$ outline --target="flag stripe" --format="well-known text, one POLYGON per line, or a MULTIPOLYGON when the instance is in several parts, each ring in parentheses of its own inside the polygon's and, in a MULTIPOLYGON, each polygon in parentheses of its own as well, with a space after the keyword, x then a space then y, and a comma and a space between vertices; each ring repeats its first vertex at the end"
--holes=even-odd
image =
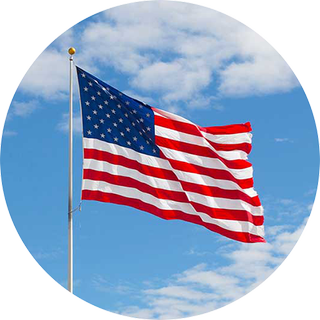
POLYGON ((204 132, 216 135, 223 134, 223 135, 228 134, 250 133, 252 130, 251 126, 249 122, 242 124, 238 124, 222 126, 206 127, 197 126, 197 125, 186 119, 182 117, 172 113, 159 109, 152 107, 152 109, 157 117, 161 116, 162 118, 166 118, 172 121, 173 119, 177 124, 177 122, 189 124, 195 127, 204 132))
POLYGON ((163 127, 155 126, 155 133, 157 137, 161 137, 163 139, 171 139, 179 142, 182 141, 186 142, 186 143, 207 148, 211 150, 221 157, 227 160, 232 160, 247 159, 247 152, 244 150, 248 150, 248 148, 244 148, 240 149, 240 145, 224 145, 213 143, 202 137, 184 133, 163 127))
POLYGON ((134 199, 111 193, 108 193, 95 190, 82 190, 82 199, 87 200, 95 200, 97 201, 113 203, 121 205, 125 205, 136 208, 136 209, 145 211, 164 219, 169 220, 173 220, 177 219, 201 225, 214 232, 218 233, 231 239, 243 242, 265 242, 264 238, 261 236, 254 235, 244 231, 235 231, 227 230, 221 227, 216 225, 203 222, 199 216, 190 215, 176 210, 161 210, 157 207, 149 203, 145 203, 138 199, 134 199))
MULTIPOLYGON (((204 168, 200 170, 207 173, 207 169, 214 169, 224 171, 228 176, 231 175, 237 180, 251 179, 253 171, 251 167, 243 169, 229 169, 224 166, 219 160, 203 156, 199 156, 194 154, 191 154, 170 148, 160 147, 162 153, 164 158, 169 160, 171 165, 171 160, 177 160, 186 163, 186 167, 190 167, 195 165, 199 168, 204 168)), ((186 170, 189 171, 189 169, 186 170)))
POLYGON ((221 168, 230 169, 245 169, 253 167, 248 161, 244 160, 227 160, 218 155, 218 153, 207 147, 196 145, 190 144, 185 142, 173 140, 168 138, 164 138, 156 135, 156 144, 160 147, 164 147, 167 149, 176 150, 174 151, 184 152, 185 154, 192 155, 209 158, 210 162, 214 159, 220 163, 221 168))
MULTIPOLYGON (((227 215, 230 220, 249 221, 256 225, 261 225, 263 221, 262 212, 259 212, 258 215, 253 214, 249 211, 241 207, 236 209, 226 207, 231 205, 224 206, 225 203, 218 204, 217 206, 211 205, 206 205, 205 201, 201 201, 202 196, 198 194, 191 197, 191 193, 157 188, 153 187, 146 183, 137 180, 133 178, 119 175, 115 175, 108 173, 89 169, 85 169, 84 171, 83 180, 103 181, 109 184, 132 188, 151 195, 159 199, 168 200, 183 203, 189 203, 193 208, 197 207, 196 211, 205 213, 214 218, 222 219, 226 219, 227 215)), ((225 199, 213 199, 218 202, 225 199)))
POLYGON ((251 197, 242 191, 238 190, 230 190, 212 186, 185 181, 174 176, 172 180, 166 179, 163 175, 157 178, 157 170, 154 173, 152 167, 147 167, 139 165, 139 163, 132 164, 125 161, 114 161, 116 157, 106 158, 96 160, 92 155, 97 154, 97 151, 92 152, 89 148, 89 152, 86 151, 86 156, 90 156, 84 159, 83 166, 84 169, 92 169, 98 171, 107 172, 124 176, 134 177, 136 180, 145 182, 151 186, 175 191, 188 191, 213 197, 233 199, 240 199, 254 206, 261 206, 258 196, 251 197))
POLYGON ((197 130, 201 134, 199 131, 214 135, 230 135, 242 133, 248 133, 252 130, 250 123, 230 125, 224 126, 206 127, 202 127, 184 119, 184 122, 181 117, 163 111, 155 108, 151 108, 154 110, 155 117, 155 121, 156 125, 159 125, 167 127, 173 127, 173 129, 187 133, 196 134, 197 130))
MULTIPOLYGON (((141 167, 141 165, 146 166, 146 170, 152 170, 156 177, 160 177, 174 180, 178 173, 172 169, 190 173, 207 176, 219 180, 227 180, 223 183, 227 185, 233 185, 236 183, 240 188, 245 189, 253 188, 253 181, 250 172, 246 172, 247 169, 242 170, 234 170, 230 171, 207 167, 195 164, 189 165, 191 164, 177 159, 178 158, 183 159, 183 155, 173 154, 170 158, 169 149, 168 153, 164 148, 162 148, 170 162, 167 160, 138 153, 130 149, 113 144, 93 139, 83 138, 84 148, 84 154, 85 158, 92 157, 98 160, 106 159, 109 163, 113 157, 113 163, 118 163, 115 161, 127 162, 127 167, 134 166, 137 170, 137 166, 141 167), (244 171, 245 177, 239 174, 244 171), (240 176, 240 179, 235 178, 234 175, 240 176), (124 159, 120 157, 114 157, 114 155, 122 156, 124 159)), ((189 175, 183 180, 191 181, 196 175, 189 175)), ((208 165, 215 165, 214 161, 208 165)), ((204 159, 202 164, 207 165, 204 159)), ((196 180, 202 180, 203 176, 196 180)), ((178 178, 185 174, 181 173, 178 178)), ((230 189, 230 187, 226 187, 225 188, 230 189)))
POLYGON ((180 211, 183 213, 200 217, 202 221, 208 224, 214 224, 227 230, 241 232, 247 232, 257 236, 263 236, 264 232, 263 226, 256 226, 250 222, 246 221, 219 219, 212 218, 208 214, 201 212, 197 212, 190 203, 179 202, 171 200, 161 199, 153 196, 153 195, 142 192, 134 188, 120 186, 104 182, 105 181, 94 181, 83 179, 83 190, 87 190, 100 191, 109 194, 115 194, 123 196, 130 199, 139 199, 146 204, 150 204, 151 203, 159 209, 165 211, 169 210, 180 211))
MULTIPOLYGON (((248 211, 254 215, 263 215, 262 208, 260 205, 258 197, 253 198, 253 199, 242 193, 237 191, 222 190, 218 188, 212 188, 205 186, 196 185, 191 183, 187 183, 183 181, 178 182, 174 181, 155 178, 141 173, 135 170, 132 170, 125 167, 112 165, 105 162, 101 162, 94 160, 84 160, 84 172, 83 177, 85 178, 86 174, 90 174, 90 179, 99 180, 98 177, 105 182, 103 173, 105 172, 123 177, 130 176, 133 188, 134 186, 134 179, 138 186, 140 182, 147 184, 149 187, 161 190, 173 191, 168 197, 169 200, 171 195, 173 200, 189 202, 189 200, 203 204, 209 204, 210 207, 234 210, 243 210, 248 211), (95 172, 94 176, 91 172, 85 172, 91 169, 95 172), (182 195, 173 193, 176 192, 184 193, 182 195)), ((112 178, 106 175, 106 179, 110 179, 112 178)))

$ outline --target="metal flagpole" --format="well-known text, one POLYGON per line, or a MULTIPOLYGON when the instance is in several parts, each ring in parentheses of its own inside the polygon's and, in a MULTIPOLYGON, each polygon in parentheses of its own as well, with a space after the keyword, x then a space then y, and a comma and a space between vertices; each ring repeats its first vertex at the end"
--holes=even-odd
POLYGON ((69 185, 68 208, 68 289, 72 294, 73 290, 73 89, 73 56, 77 50, 71 47, 68 51, 70 55, 69 59, 70 63, 70 73, 69 96, 69 185))

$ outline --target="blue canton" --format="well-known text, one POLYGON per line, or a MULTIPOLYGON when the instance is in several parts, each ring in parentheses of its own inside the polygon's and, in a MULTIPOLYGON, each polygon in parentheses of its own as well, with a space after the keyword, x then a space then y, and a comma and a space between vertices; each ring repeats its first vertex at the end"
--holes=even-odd
POLYGON ((81 69, 77 67, 80 95, 81 99, 83 128, 83 136, 87 138, 94 138, 99 140, 129 148, 141 153, 158 157, 160 156, 160 151, 155 142, 154 114, 150 106, 128 96, 81 69))

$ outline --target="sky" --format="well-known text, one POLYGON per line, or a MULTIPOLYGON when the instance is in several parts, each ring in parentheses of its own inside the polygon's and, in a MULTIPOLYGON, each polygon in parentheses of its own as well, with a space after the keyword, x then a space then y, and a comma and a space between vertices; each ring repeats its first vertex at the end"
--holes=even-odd
MULTIPOLYGON (((222 237, 198 226, 181 221, 165 221, 149 214, 127 207, 88 201, 82 203, 82 211, 74 214, 75 295, 97 306, 114 312, 142 318, 179 318, 211 311, 235 300, 250 291, 269 276, 287 256, 298 239, 310 213, 316 190, 318 171, 318 140, 313 116, 304 92, 290 68, 274 49, 250 29, 232 19, 214 11, 195 6, 175 3, 145 3, 127 5, 103 12, 80 23, 57 39, 38 57, 19 86, 9 110, 3 134, 1 155, 2 181, 7 204, 15 226, 29 251, 48 274, 65 287, 67 279, 67 219, 68 147, 67 124, 68 102, 68 62, 67 49, 71 45, 78 49, 75 58, 76 64, 123 92, 157 107, 177 113, 202 126, 225 125, 250 121, 253 129, 253 150, 249 158, 253 165, 255 184, 265 210, 266 244, 242 244, 222 237), (20 201, 15 201, 18 193, 20 201)), ((75 85, 74 206, 79 205, 80 195, 82 152, 78 93, 75 85)))

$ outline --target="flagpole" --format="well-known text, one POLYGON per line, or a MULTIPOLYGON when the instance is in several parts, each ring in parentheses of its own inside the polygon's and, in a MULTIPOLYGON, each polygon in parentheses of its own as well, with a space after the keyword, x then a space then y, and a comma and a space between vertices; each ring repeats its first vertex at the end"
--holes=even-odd
POLYGON ((68 51, 70 55, 69 59, 70 63, 70 71, 69 94, 69 185, 68 208, 68 289, 72 294, 73 290, 73 56, 76 52, 74 48, 70 47, 68 51))

